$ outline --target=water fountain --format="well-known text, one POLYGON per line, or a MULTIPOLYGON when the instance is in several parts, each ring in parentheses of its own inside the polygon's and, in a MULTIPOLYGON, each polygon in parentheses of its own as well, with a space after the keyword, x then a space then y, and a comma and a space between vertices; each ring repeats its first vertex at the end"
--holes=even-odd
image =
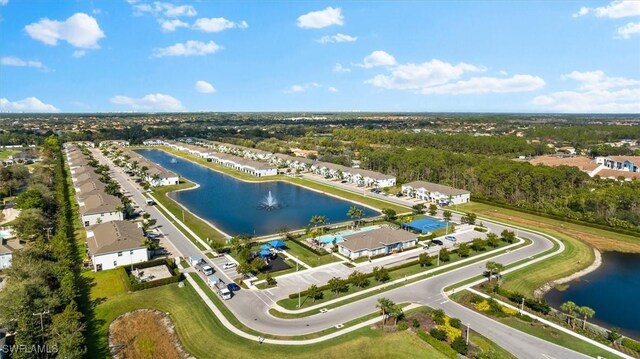
POLYGON ((259 205, 260 209, 272 210, 277 209, 281 207, 281 205, 276 198, 272 195, 271 191, 269 191, 267 196, 265 198, 259 205))

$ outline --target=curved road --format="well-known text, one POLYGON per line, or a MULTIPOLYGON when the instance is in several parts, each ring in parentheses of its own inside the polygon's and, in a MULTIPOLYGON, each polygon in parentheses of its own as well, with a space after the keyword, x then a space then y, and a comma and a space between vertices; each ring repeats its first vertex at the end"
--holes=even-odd
MULTIPOLYGON (((460 318, 462 322, 493 341, 519 358, 586 358, 586 356, 508 327, 447 299, 442 290, 448 286, 478 275, 484 271, 486 261, 493 260, 506 265, 546 251, 553 247, 553 243, 541 235, 523 230, 519 230, 519 236, 532 239, 531 245, 420 281, 329 310, 328 312, 298 319, 282 319, 271 316, 268 311, 277 301, 299 290, 291 286, 284 288, 279 286, 268 294, 264 291, 244 290, 237 292, 232 300, 225 301, 230 310, 243 324, 257 331, 279 336, 293 336, 316 332, 350 321, 377 311, 376 305, 378 297, 385 297, 397 302, 412 302, 442 309, 450 316, 460 318)), ((154 207, 145 208, 157 221, 158 226, 180 253, 184 256, 196 255, 203 256, 202 252, 168 219, 154 207)), ((110 164, 115 179, 132 195, 132 199, 139 204, 145 203, 145 198, 136 186, 131 183, 126 175, 109 161, 97 150, 93 150, 94 157, 102 162, 110 164)), ((483 223, 495 233, 499 233, 505 229, 514 229, 503 225, 487 221, 483 223)), ((227 277, 219 267, 218 276, 227 277)), ((313 270, 301 271, 299 275, 305 275, 313 270)))

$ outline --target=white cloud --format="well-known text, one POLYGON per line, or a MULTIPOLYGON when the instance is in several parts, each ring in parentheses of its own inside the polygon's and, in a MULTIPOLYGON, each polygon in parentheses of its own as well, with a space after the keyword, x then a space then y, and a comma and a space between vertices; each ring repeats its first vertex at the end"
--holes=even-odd
POLYGON ((297 20, 297 26, 302 28, 311 29, 317 29, 326 27, 334 25, 343 25, 344 19, 340 8, 327 7, 326 9, 318 11, 313 11, 303 15, 299 16, 297 20))
POLYGON ((178 56, 201 56, 217 52, 224 48, 213 41, 206 43, 198 41, 190 40, 184 43, 177 43, 171 46, 153 49, 153 57, 178 56))
POLYGON ((0 6, 4 6, 8 4, 9 0, 0 0, 0 6))
POLYGON ((0 111, 9 112, 59 112, 60 110, 53 105, 44 103, 36 97, 29 97, 22 100, 12 102, 5 98, 0 98, 0 111))
POLYGON ((82 57, 86 55, 86 51, 84 50, 77 50, 73 52, 72 55, 74 58, 78 58, 82 57))
POLYGON ((162 15, 168 17, 196 16, 197 12, 193 6, 189 5, 174 5, 174 4, 156 1, 153 5, 147 4, 142 4, 134 5, 134 15, 141 15, 145 13, 149 13, 155 15, 162 15))
POLYGON ((200 80, 195 83, 195 88, 197 92, 204 93, 212 93, 216 91, 216 89, 209 83, 205 81, 200 80))
POLYGON ((370 55, 366 56, 363 61, 363 64, 358 64, 358 66, 365 68, 370 68, 380 66, 386 66, 395 65, 396 61, 394 57, 386 52, 381 50, 376 50, 378 51, 373 51, 370 55))
POLYGON ((42 19, 38 22, 25 26, 25 31, 34 39, 53 46, 57 45, 59 40, 63 40, 75 47, 82 48, 99 48, 98 41, 105 36, 96 19, 84 13, 77 13, 63 21, 51 20, 47 18, 42 19))
POLYGON ((351 72, 351 69, 349 68, 344 67, 342 64, 338 63, 336 63, 333 70, 335 72, 341 73, 342 72, 351 72))
POLYGON ((17 57, 10 56, 8 57, 4 57, 0 58, 0 65, 8 66, 25 67, 30 67, 38 69, 44 71, 50 70, 43 64, 39 61, 35 60, 24 60, 17 57))
POLYGON ((221 17, 217 18, 201 18, 197 19, 193 25, 193 28, 205 32, 219 32, 223 31, 227 29, 236 28, 244 29, 248 28, 248 24, 246 21, 234 22, 224 18, 221 17))
POLYGON ((189 24, 178 19, 167 20, 163 19, 158 20, 161 25, 163 31, 166 32, 172 32, 181 27, 187 27, 190 25, 189 24))
POLYGON ((311 82, 313 83, 300 84, 296 84, 291 86, 287 89, 283 91, 284 93, 288 94, 297 93, 301 93, 313 88, 317 88, 322 86, 321 85, 315 82, 311 82))
POLYGON ((534 91, 544 87, 545 81, 541 78, 537 76, 527 75, 519 75, 517 74, 509 78, 481 77, 475 77, 468 79, 436 86, 423 88, 419 93, 426 94, 452 94, 456 95, 461 94, 503 93, 524 92, 534 91))
POLYGON ((621 38, 626 39, 630 38, 630 36, 636 34, 640 34, 640 23, 635 23, 631 22, 627 24, 618 28, 617 31, 617 37, 621 38))
POLYGON ((583 113, 594 112, 617 113, 640 113, 640 80, 627 79, 618 77, 609 77, 602 70, 587 72, 581 72, 575 71, 562 77, 565 79, 576 80, 579 84, 577 91, 561 91, 535 97, 531 102, 550 111, 583 113))
POLYGON ((336 88, 332 86, 333 87, 329 87, 328 90, 329 92, 336 93, 340 91, 336 88))
POLYGON ((442 85, 458 79, 464 74, 468 72, 484 72, 484 68, 464 63, 459 63, 454 65, 435 59, 430 61, 420 64, 406 64, 393 67, 388 75, 379 74, 365 82, 374 86, 388 89, 411 90, 419 90, 434 86, 442 85))
POLYGON ((115 96, 109 100, 111 102, 120 105, 129 105, 132 109, 151 110, 176 111, 184 109, 180 101, 171 96, 159 93, 154 94, 149 94, 141 98, 136 99, 126 96, 115 96))
POLYGON ((318 42, 323 44, 330 43, 355 42, 358 38, 358 37, 348 35, 340 33, 335 34, 337 35, 326 35, 316 40, 318 42))
POLYGON ((606 6, 593 8, 582 7, 577 13, 573 14, 573 17, 577 17, 586 15, 590 13, 594 13, 598 17, 618 18, 634 16, 640 16, 640 1, 634 0, 615 0, 606 6))

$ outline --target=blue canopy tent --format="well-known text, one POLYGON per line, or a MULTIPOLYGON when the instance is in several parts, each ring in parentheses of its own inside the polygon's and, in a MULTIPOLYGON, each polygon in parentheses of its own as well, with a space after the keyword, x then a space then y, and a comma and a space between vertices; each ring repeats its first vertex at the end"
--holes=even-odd
POLYGON ((287 246, 286 245, 283 241, 279 240, 273 240, 269 242, 270 245, 277 249, 283 248, 287 246))
POLYGON ((263 245, 261 245, 260 248, 262 250, 270 250, 271 248, 272 247, 266 244, 263 245))
POLYGON ((271 251, 269 250, 263 249, 258 252, 258 254, 259 256, 265 258, 263 257, 267 257, 271 256, 271 251))

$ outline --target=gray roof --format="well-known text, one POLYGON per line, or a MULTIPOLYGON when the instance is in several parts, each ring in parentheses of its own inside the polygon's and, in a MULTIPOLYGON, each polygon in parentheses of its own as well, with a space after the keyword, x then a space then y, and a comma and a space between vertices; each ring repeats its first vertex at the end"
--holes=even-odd
POLYGON ((382 227, 378 229, 370 230, 345 236, 343 241, 337 244, 354 252, 356 252, 367 249, 371 250, 381 248, 388 245, 407 242, 416 239, 417 235, 408 231, 397 229, 393 229, 389 227, 382 227))
POLYGON ((458 189, 444 185, 429 182, 421 181, 415 181, 404 184, 404 186, 409 186, 415 189, 423 188, 430 192, 438 192, 447 195, 456 195, 469 194, 470 192, 462 189, 458 189))
POLYGON ((103 183, 98 180, 89 180, 82 183, 78 186, 77 187, 79 191, 78 192, 83 195, 93 191, 104 191, 105 187, 103 183))
POLYGON ((93 232, 93 236, 87 238, 87 243, 89 251, 92 255, 96 255, 143 248, 144 234, 141 228, 135 223, 127 221, 111 221, 109 222, 97 224, 88 228, 93 232))
POLYGON ((86 197, 84 200, 84 204, 78 209, 82 215, 115 212, 117 208, 121 206, 121 201, 117 197, 100 192, 86 197))
POLYGON ((23 245, 18 238, 15 238, 11 239, 4 239, 0 240, 0 254, 6 254, 14 252, 16 250, 23 248, 23 245))

